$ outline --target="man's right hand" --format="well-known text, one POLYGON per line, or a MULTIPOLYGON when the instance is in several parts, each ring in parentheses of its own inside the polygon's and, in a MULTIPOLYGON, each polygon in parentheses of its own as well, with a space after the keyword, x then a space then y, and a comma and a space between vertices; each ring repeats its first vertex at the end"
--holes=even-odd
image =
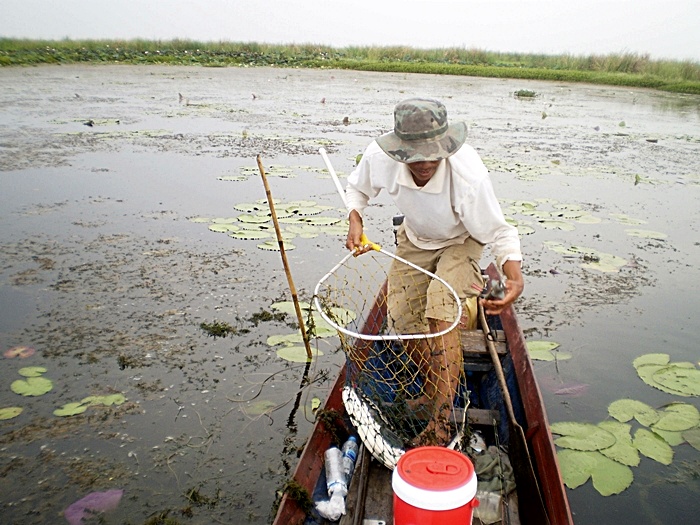
POLYGON ((352 210, 349 215, 349 228, 346 243, 346 248, 356 253, 354 255, 359 255, 373 249, 372 243, 363 244, 362 240, 363 234, 363 223, 362 218, 356 210, 352 210))

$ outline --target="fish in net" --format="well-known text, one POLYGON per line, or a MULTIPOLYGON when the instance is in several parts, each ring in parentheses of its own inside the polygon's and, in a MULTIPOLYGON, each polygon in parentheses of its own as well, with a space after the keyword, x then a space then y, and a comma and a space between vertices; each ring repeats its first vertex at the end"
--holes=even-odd
POLYGON ((360 256, 350 253, 319 281, 314 292, 314 304, 321 315, 337 332, 347 360, 347 378, 342 394, 346 411, 366 447, 378 461, 393 469, 406 448, 425 445, 458 446, 463 434, 469 397, 464 376, 459 330, 463 308, 456 291, 440 277, 378 247, 360 256))

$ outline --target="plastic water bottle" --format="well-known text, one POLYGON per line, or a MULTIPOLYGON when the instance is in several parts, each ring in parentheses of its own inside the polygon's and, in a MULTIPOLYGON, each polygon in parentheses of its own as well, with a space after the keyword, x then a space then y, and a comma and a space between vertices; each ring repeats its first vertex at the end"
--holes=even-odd
POLYGON ((335 446, 331 446, 325 453, 325 467, 328 495, 332 496, 334 492, 342 491, 343 489, 347 494, 347 485, 345 480, 345 476, 343 472, 343 452, 335 446))
POLYGON ((344 444, 342 448, 343 458, 342 456, 343 471, 345 478, 346 485, 349 486, 354 470, 358 452, 358 448, 357 438, 354 436, 350 436, 348 440, 344 444))
POLYGON ((325 452, 325 468, 329 500, 320 501, 316 503, 316 508, 321 516, 331 521, 337 521, 345 512, 345 498, 347 494, 347 486, 343 469, 343 452, 334 445, 325 452))

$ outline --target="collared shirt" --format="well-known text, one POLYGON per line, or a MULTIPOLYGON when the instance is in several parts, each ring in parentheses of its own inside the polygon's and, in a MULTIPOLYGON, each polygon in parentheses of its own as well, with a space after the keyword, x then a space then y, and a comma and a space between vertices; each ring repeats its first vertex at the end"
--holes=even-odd
POLYGON ((434 176, 422 187, 416 185, 407 165, 396 161, 383 152, 376 142, 371 142, 358 165, 348 178, 346 196, 349 210, 355 209, 362 214, 370 199, 376 197, 382 189, 390 195, 400 212, 405 216, 404 223, 408 238, 419 248, 433 250, 460 243, 470 236, 482 244, 489 244, 500 267, 508 260, 522 260, 520 245, 517 229, 506 222, 492 186, 488 171, 474 149, 465 144, 454 154, 440 163, 434 176))

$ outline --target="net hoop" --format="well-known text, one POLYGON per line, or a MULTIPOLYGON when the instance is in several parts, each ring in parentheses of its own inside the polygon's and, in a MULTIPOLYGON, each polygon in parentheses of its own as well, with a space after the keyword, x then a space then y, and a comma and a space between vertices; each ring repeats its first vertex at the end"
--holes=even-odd
POLYGON ((442 331, 431 333, 409 334, 365 334, 347 329, 347 328, 338 324, 335 320, 328 316, 321 303, 320 291, 325 282, 352 257, 356 257, 354 253, 350 252, 339 262, 324 276, 318 282, 314 290, 314 303, 317 310, 325 321, 338 331, 345 335, 362 340, 375 341, 393 341, 417 339, 428 339, 442 336, 450 332, 457 327, 462 316, 463 310, 461 301, 457 293, 452 286, 443 279, 435 274, 399 256, 380 248, 378 252, 409 266, 414 269, 421 272, 438 281, 448 289, 454 298, 457 306, 457 313, 454 320, 450 326, 442 331))

